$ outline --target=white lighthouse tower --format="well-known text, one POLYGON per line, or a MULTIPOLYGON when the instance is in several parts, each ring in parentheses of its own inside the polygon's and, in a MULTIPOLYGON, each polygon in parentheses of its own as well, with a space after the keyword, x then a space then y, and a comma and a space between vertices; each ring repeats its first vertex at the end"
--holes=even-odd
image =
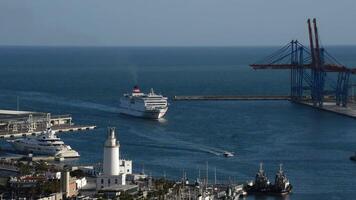
POLYGON ((103 166, 103 174, 107 176, 115 176, 119 175, 120 171, 119 152, 119 146, 120 148, 119 142, 116 141, 115 130, 116 129, 112 127, 108 129, 108 136, 106 141, 105 142, 104 147, 103 166))
POLYGON ((104 144, 103 163, 103 173, 98 175, 96 181, 96 189, 99 190, 117 185, 126 185, 126 175, 131 174, 132 172, 132 161, 130 160, 119 159, 119 150, 120 146, 118 141, 116 139, 115 128, 111 127, 113 128, 108 128, 108 133, 107 138, 104 144))

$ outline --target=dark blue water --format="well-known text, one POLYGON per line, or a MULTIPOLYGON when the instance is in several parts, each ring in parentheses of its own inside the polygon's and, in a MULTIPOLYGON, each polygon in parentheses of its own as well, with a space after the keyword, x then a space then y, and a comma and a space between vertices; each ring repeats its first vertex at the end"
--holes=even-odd
MULTIPOLYGON (((233 95, 260 94, 289 94, 289 73, 285 71, 253 71, 248 65, 277 49, 273 47, 257 48, 109 48, 89 47, 85 48, 11 47, 1 47, 0 52, 0 106, 4 109, 16 109, 16 96, 20 97, 20 109, 47 112, 55 114, 71 113, 78 124, 96 124, 98 129, 86 132, 62 134, 61 137, 81 154, 81 158, 74 162, 85 163, 102 162, 102 148, 108 126, 117 126, 121 147, 122 157, 133 160, 135 170, 140 171, 144 165, 145 171, 155 176, 161 176, 165 173, 172 178, 179 178, 184 169, 190 178, 198 177, 198 168, 204 175, 207 161, 209 165, 211 181, 216 167, 218 181, 245 181, 253 178, 260 162, 263 161, 267 172, 272 182, 279 163, 283 163, 287 174, 295 189, 288 199, 353 199, 356 194, 356 163, 349 161, 349 157, 356 149, 356 120, 329 113, 319 111, 284 101, 220 101, 198 102, 170 102, 170 109, 164 121, 150 121, 121 116, 117 112, 118 100, 123 93, 131 90, 132 86, 137 83, 146 91, 151 87, 168 96, 178 95, 219 94, 233 95), (235 152, 236 156, 228 159, 220 155, 224 150, 235 152)), ((346 64, 356 66, 356 47, 333 47, 328 50, 346 64)), ((262 199, 278 199, 276 196, 262 199)))

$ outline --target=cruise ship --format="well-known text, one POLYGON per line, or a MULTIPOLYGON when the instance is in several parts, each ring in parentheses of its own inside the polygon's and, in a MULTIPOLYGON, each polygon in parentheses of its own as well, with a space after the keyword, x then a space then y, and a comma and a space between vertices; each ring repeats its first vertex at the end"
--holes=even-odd
POLYGON ((156 119, 162 118, 166 113, 168 109, 168 104, 167 100, 168 98, 161 95, 155 93, 153 89, 147 94, 141 92, 138 86, 135 86, 133 89, 131 94, 124 94, 120 101, 120 113, 137 117, 156 119))
POLYGON ((12 145, 14 149, 20 152, 27 153, 31 153, 39 155, 47 155, 62 158, 75 158, 80 156, 78 152, 72 149, 69 145, 65 145, 61 139, 56 136, 55 132, 51 128, 47 128, 43 133, 37 136, 30 137, 12 140, 7 141, 12 145))

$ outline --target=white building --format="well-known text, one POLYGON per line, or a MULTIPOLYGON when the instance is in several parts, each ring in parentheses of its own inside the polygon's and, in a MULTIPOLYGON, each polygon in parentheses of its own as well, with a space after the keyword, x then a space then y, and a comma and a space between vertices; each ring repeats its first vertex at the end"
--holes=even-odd
POLYGON ((119 160, 119 149, 120 147, 119 142, 116 141, 115 128, 109 128, 107 140, 105 142, 104 146, 103 169, 103 173, 97 177, 96 184, 96 189, 98 190, 115 185, 126 185, 126 175, 132 173, 132 160, 119 160))
POLYGON ((81 178, 76 180, 75 179, 77 189, 80 189, 87 185, 87 179, 84 177, 81 178))
POLYGON ((120 164, 119 169, 120 174, 124 173, 127 174, 132 174, 132 161, 130 160, 119 160, 120 164))

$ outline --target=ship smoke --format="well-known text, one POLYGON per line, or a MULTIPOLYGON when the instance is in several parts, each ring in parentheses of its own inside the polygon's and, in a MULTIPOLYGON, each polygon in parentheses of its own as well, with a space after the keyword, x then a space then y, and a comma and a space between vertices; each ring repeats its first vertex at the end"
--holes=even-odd
POLYGON ((130 65, 128 66, 129 74, 131 75, 133 82, 134 85, 137 85, 138 83, 138 75, 137 66, 135 65, 130 65))

